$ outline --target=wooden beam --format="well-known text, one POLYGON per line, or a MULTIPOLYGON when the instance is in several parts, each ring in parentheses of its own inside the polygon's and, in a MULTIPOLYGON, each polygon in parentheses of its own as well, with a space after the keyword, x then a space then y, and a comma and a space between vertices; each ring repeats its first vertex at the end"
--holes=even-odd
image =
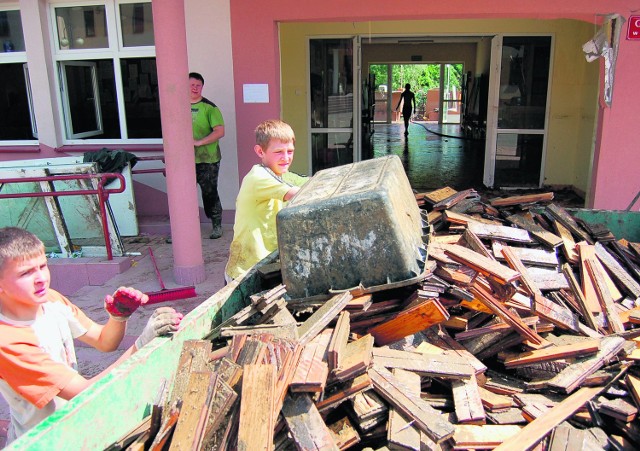
MULTIPOLYGON (((282 410, 282 412, 297 449, 310 451, 339 450, 338 446, 336 445, 330 432, 313 402, 308 394, 291 394, 286 397, 282 410)), ((259 449, 264 449, 263 447, 247 448, 239 448, 240 449, 248 450, 259 449)))
POLYGON ((564 255, 568 262, 572 264, 577 264, 579 261, 579 257, 576 248, 576 244, 570 231, 558 221, 554 220, 552 223, 554 228, 558 234, 562 239, 562 250, 564 255))
POLYGON ((453 425, 448 421, 444 417, 440 412, 434 409, 419 397, 411 396, 411 391, 387 370, 383 367, 375 365, 368 372, 376 392, 389 402, 393 407, 397 409, 407 418, 414 421, 414 425, 427 434, 434 442, 439 443, 453 436, 455 429, 453 425))
POLYGON ((506 368, 511 368, 528 365, 535 363, 566 358, 570 358, 582 356, 588 354, 593 354, 598 352, 600 347, 600 340, 586 340, 572 344, 560 346, 554 346, 543 349, 530 351, 523 353, 512 355, 504 360, 504 364, 506 368))
POLYGON ((593 315, 592 310, 581 289, 569 264, 566 263, 562 265, 562 271, 570 285, 570 289, 574 296, 587 326, 596 331, 598 330, 598 325, 593 315))
POLYGON ((563 370, 553 378, 547 382, 548 386, 557 391, 568 393, 573 392, 577 387, 581 386, 585 379, 602 367, 623 349, 625 342, 625 338, 613 337, 604 337, 601 341, 600 349, 596 355, 577 363, 571 365, 563 370))
POLYGON ((533 203, 538 202, 550 202, 554 197, 554 192, 548 192, 544 193, 531 194, 523 195, 511 196, 504 198, 500 198, 491 200, 490 205, 494 207, 500 207, 511 206, 521 204, 533 203))
POLYGON ((504 451, 527 450, 532 448, 558 425, 570 417, 585 404, 600 393, 603 387, 584 387, 568 397, 558 405, 536 419, 494 449, 494 451, 504 451))
MULTIPOLYGON (((412 426, 411 422, 403 416, 399 410, 392 408, 389 413, 387 429, 387 439, 390 445, 397 449, 410 450, 420 450, 420 431, 412 426)), ((393 375, 410 390, 409 395, 416 397, 420 397, 421 385, 421 379, 419 375, 415 373, 399 369, 393 369, 393 375)))
POLYGON ((555 219, 561 223, 575 235, 590 244, 594 244, 594 241, 590 235, 581 227, 578 224, 575 220, 565 209, 554 204, 551 204, 546 207, 545 211, 549 214, 555 219))
POLYGON ((475 374, 475 370, 464 358, 452 353, 444 353, 439 355, 431 354, 422 354, 406 351, 397 350, 384 347, 377 347, 373 349, 373 364, 387 368, 397 368, 415 372, 424 376, 446 378, 444 379, 469 378, 475 374))
POLYGON ((238 431, 238 449, 248 450, 259 449, 269 451, 273 450, 275 419, 274 407, 275 401, 276 367, 270 364, 251 364, 244 367, 238 431))
POLYGON ((372 350, 374 346, 374 339, 372 335, 368 334, 346 345, 344 358, 341 359, 341 366, 334 370, 333 375, 338 381, 344 381, 355 377, 366 372, 371 364, 372 358, 372 350))
POLYGON ((192 372, 185 393, 181 413, 171 440, 170 450, 193 449, 199 449, 203 440, 215 389, 217 374, 210 372, 192 372))
POLYGON ((319 334, 309 343, 303 349, 294 374, 289 385, 289 389, 293 392, 308 392, 321 393, 325 387, 329 373, 328 364, 324 359, 327 349, 329 334, 319 334))
POLYGON ((523 229, 508 226, 489 224, 485 224, 476 222, 472 222, 467 225, 467 228, 481 239, 495 239, 508 242, 523 244, 529 244, 533 243, 528 231, 523 229))
POLYGON ((478 298, 482 302, 504 321, 511 325, 515 331, 527 340, 533 345, 537 347, 545 347, 550 344, 524 324, 521 319, 506 308, 499 300, 495 299, 489 290, 476 281, 472 285, 470 289, 478 298))
POLYGON ((591 279, 603 313, 607 319, 608 326, 613 333, 620 333, 625 331, 624 326, 621 321, 613 301, 607 288, 603 273, 603 271, 600 266, 596 264, 595 260, 588 258, 585 262, 588 274, 591 279))
POLYGON ((327 353, 327 357, 330 371, 334 370, 340 366, 340 360, 344 353, 347 344, 350 331, 350 315, 348 311, 344 311, 339 314, 337 322, 332 334, 327 353))
POLYGON ((556 248, 562 244, 562 239, 558 236, 548 231, 531 220, 525 219, 523 216, 515 214, 507 217, 506 220, 522 229, 526 230, 537 240, 544 245, 551 248, 556 248))
POLYGON ((353 297, 348 291, 334 296, 330 299, 311 315, 302 325, 298 327, 299 344, 303 345, 307 344, 335 318, 352 299, 353 297))
POLYGON ((451 381, 457 423, 465 423, 482 424, 487 420, 475 375, 473 375, 468 379, 459 379, 451 381))
POLYGON ((625 269, 601 243, 595 243, 595 254, 602 263, 613 276, 621 285, 627 293, 635 298, 640 298, 640 285, 625 269))
POLYGON ((451 258, 464 264, 485 275, 493 278, 505 284, 512 282, 520 277, 519 273, 495 261, 485 257, 467 248, 457 245, 445 245, 445 251, 451 258))
POLYGON ((521 431, 521 427, 516 425, 456 425, 453 440, 455 444, 454 449, 459 450, 484 449, 493 449, 508 440, 521 431))
POLYGON ((413 307, 402 311, 391 319, 380 324, 369 330, 369 332, 375 339, 376 346, 383 346, 396 341, 439 323, 446 321, 449 317, 449 313, 437 299, 426 299, 413 307))

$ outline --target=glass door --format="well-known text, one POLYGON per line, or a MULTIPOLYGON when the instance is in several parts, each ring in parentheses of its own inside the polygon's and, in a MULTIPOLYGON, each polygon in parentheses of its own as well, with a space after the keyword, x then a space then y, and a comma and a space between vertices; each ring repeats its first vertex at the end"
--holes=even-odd
POLYGON ((391 90, 389 82, 390 64, 369 64, 369 80, 372 85, 374 93, 373 105, 374 109, 374 114, 373 121, 379 123, 390 123, 392 119, 390 119, 392 107, 390 104, 390 96, 391 90))
POLYGON ((360 103, 354 101, 354 41, 351 37, 342 39, 309 39, 310 95, 310 143, 312 172, 354 162, 354 152, 356 139, 354 132, 359 124, 354 124, 355 109, 360 103))
POLYGON ((443 90, 442 104, 441 108, 442 114, 442 124, 459 124, 461 120, 462 98, 463 69, 463 64, 442 64, 441 69, 442 73, 441 77, 443 90))
POLYGON ((489 92, 490 104, 487 121, 487 142, 486 146, 484 184, 491 187, 541 187, 543 180, 543 168, 546 140, 546 132, 551 54, 551 36, 496 36, 494 40, 492 50, 492 79, 489 92))

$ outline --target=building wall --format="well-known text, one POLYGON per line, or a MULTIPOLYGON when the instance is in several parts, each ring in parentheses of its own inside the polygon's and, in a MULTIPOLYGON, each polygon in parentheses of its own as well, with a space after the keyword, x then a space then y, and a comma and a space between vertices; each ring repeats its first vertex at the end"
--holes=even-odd
MULTIPOLYGON (((234 68, 231 41, 231 26, 229 0, 185 0, 185 7, 188 54, 190 71, 202 73, 205 83, 202 93, 220 108, 225 122, 225 135, 220 142, 222 156, 218 187, 223 208, 226 212, 235 210, 235 201, 239 188, 238 160, 243 153, 238 151, 236 101, 234 94, 234 68)), ((225 215, 225 222, 233 222, 233 215, 225 215)))
MULTIPOLYGON (((239 182, 236 121, 232 54, 230 9, 228 0, 185 0, 185 19, 187 30, 187 48, 190 70, 202 73, 206 81, 203 94, 219 106, 224 116, 226 135, 221 141, 222 159, 219 183, 219 190, 223 207, 228 212, 225 216, 225 222, 232 222, 239 182)), ((142 141, 138 144, 124 144, 91 140, 72 146, 64 144, 64 125, 60 118, 56 84, 57 66, 52 57, 52 39, 49 13, 51 5, 48 0, 22 0, 14 5, 20 9, 31 81, 39 137, 35 144, 28 146, 0 146, 0 160, 14 160, 79 155, 89 150, 105 147, 116 149, 123 148, 140 156, 162 156, 161 144, 151 146, 142 141)), ((166 179, 160 174, 134 175, 134 189, 136 196, 136 206, 139 215, 168 215, 166 179)), ((162 163, 141 161, 137 164, 135 169, 162 168, 162 163)), ((169 32, 172 24, 155 24, 155 32, 169 32)), ((188 102, 188 92, 185 92, 185 102, 188 102)))
MULTIPOLYGON (((594 131, 598 73, 597 66, 587 63, 581 50, 581 45, 591 37, 594 25, 574 20, 498 20, 387 22, 363 23, 285 23, 280 26, 282 67, 288 68, 282 74, 281 108, 284 119, 291 122, 297 134, 297 171, 308 173, 310 166, 309 146, 307 140, 308 129, 307 112, 307 42, 310 37, 365 35, 371 27, 377 31, 376 36, 395 35, 401 32, 417 34, 429 30, 431 35, 455 34, 466 35, 487 35, 487 41, 494 33, 533 33, 554 35, 555 53, 552 69, 550 113, 549 117, 547 157, 545 163, 545 185, 571 185, 582 191, 587 191, 590 168, 583 163, 591 159, 592 146, 583 144, 592 140, 594 131)), ((470 50, 459 54, 469 61, 469 67, 475 68, 475 53, 470 50)), ((407 54, 415 52, 412 45, 407 54)))
MULTIPOLYGON (((603 3, 595 0, 558 2, 553 0, 514 3, 507 0, 467 2, 447 2, 436 5, 417 2, 400 5, 380 0, 371 0, 365 9, 356 2, 329 0, 319 3, 301 3, 290 0, 275 0, 265 3, 242 0, 234 0, 231 5, 232 37, 238 118, 238 142, 240 149, 252 146, 251 128, 263 118, 281 115, 291 122, 298 135, 298 149, 303 153, 301 138, 306 136, 306 107, 299 105, 289 110, 289 105, 306 99, 305 72, 293 62, 305 62, 305 36, 399 33, 427 34, 436 33, 456 33, 473 29, 477 32, 495 33, 497 24, 501 24, 500 31, 507 33, 530 32, 555 33, 554 84, 552 88, 552 123, 549 129, 550 146, 545 164, 546 184, 571 183, 589 194, 589 206, 595 208, 625 208, 639 188, 628 181, 637 179, 638 156, 632 151, 635 109, 640 100, 640 92, 631 84, 640 55, 640 42, 621 40, 616 71, 616 82, 613 107, 604 111, 598 111, 594 93, 588 94, 597 83, 599 72, 596 63, 586 64, 580 46, 594 34, 606 14, 618 13, 625 17, 634 14, 631 3, 621 0, 603 3), (270 104, 242 104, 242 87, 243 83, 265 83, 269 84, 270 104), (594 133, 595 116, 601 114, 602 129, 594 133), (594 173, 588 173, 592 160, 594 173), (287 57, 280 60, 280 51, 287 57), (585 94, 576 97, 576 90, 585 94)), ((239 160, 239 170, 241 178, 248 170, 252 163, 239 160)), ((309 160, 305 154, 294 163, 309 160)))

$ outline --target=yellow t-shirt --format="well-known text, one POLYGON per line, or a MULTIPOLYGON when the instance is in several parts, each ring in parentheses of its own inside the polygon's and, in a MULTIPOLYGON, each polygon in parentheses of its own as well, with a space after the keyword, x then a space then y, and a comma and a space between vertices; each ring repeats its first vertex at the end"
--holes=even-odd
POLYGON ((234 228, 234 237, 230 247, 230 254, 225 273, 232 278, 236 278, 277 249, 276 215, 283 207, 284 203, 283 199, 287 192, 294 186, 300 186, 306 182, 308 178, 289 172, 283 174, 282 179, 278 179, 271 171, 259 164, 254 166, 244 178, 236 202, 236 210, 234 228))

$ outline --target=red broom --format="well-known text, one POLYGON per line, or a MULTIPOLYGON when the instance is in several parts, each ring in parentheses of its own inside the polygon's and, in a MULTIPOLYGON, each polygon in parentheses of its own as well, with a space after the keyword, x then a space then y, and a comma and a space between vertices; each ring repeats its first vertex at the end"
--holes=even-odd
POLYGON ((167 289, 163 281, 160 273, 151 247, 149 247, 149 252, 161 289, 160 291, 144 293, 149 297, 148 302, 144 305, 159 303, 172 300, 191 298, 197 296, 194 286, 183 287, 167 289))

